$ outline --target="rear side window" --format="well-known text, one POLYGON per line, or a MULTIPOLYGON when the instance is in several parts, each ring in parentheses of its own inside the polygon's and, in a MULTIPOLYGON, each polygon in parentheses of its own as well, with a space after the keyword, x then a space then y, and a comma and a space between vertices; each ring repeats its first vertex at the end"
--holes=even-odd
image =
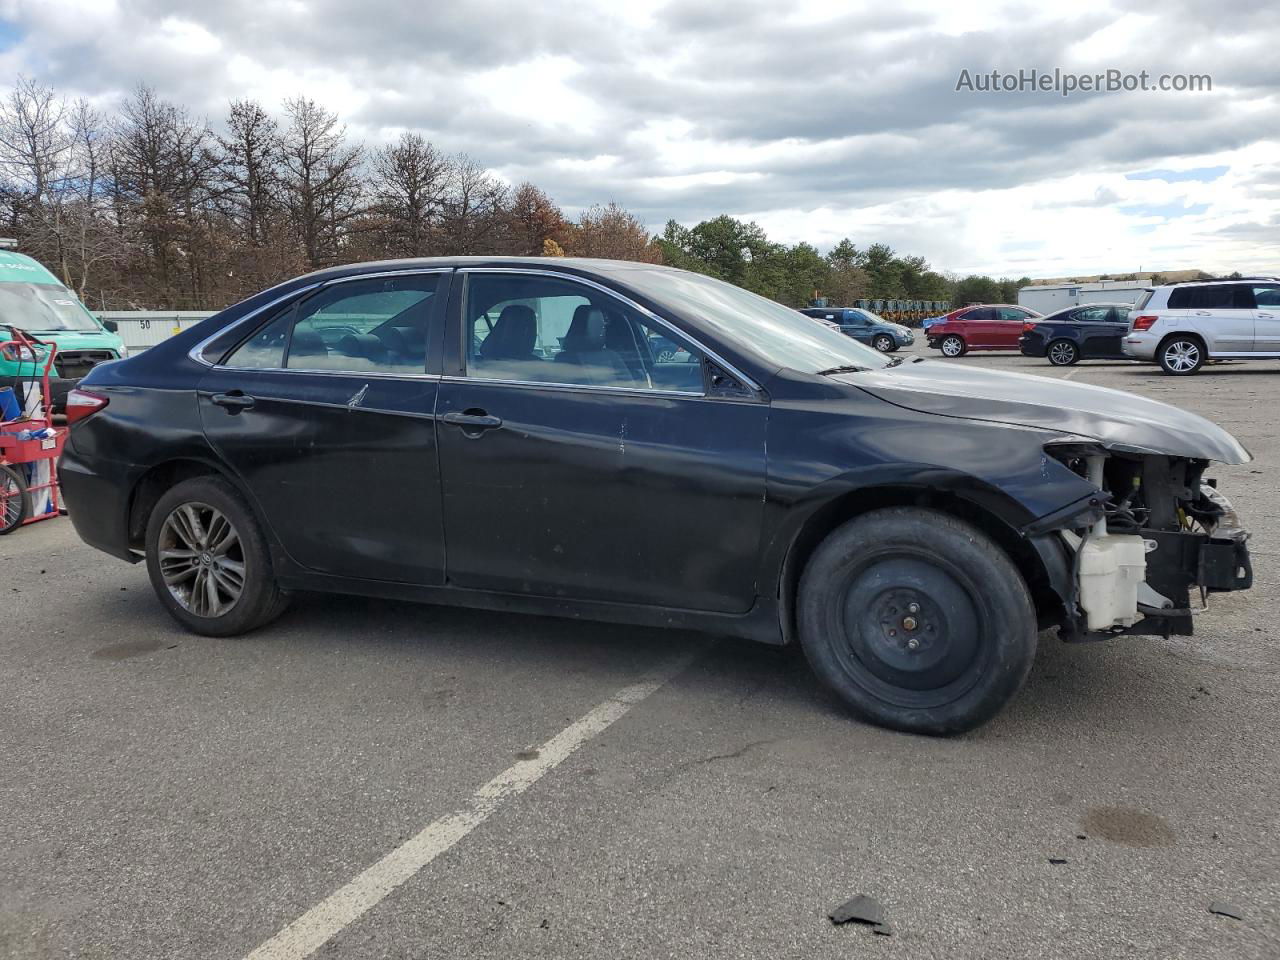
POLYGON ((1146 290, 1141 296, 1134 306, 1134 310, 1141 310, 1145 308, 1154 294, 1155 290, 1146 290))
POLYGON ((1179 287, 1171 292, 1169 300, 1169 309, 1217 310, 1222 309, 1248 309, 1252 307, 1253 296, 1251 288, 1241 285, 1219 284, 1210 286, 1194 287, 1179 287))
POLYGON ((416 274, 351 281, 325 288, 275 318, 231 354, 223 364, 229 367, 419 374, 425 372, 427 331, 440 274, 416 274))

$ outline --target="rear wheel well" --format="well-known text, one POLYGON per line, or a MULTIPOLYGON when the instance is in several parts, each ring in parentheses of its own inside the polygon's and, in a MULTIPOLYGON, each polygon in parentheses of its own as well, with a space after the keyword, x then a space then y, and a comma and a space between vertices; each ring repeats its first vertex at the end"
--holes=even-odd
POLYGON ((130 499, 128 519, 128 533, 129 545, 132 549, 141 550, 145 548, 145 533, 150 515, 159 499, 165 492, 181 482, 200 476, 222 477, 229 480, 223 472, 203 461, 186 459, 166 462, 153 467, 135 484, 130 499))
POLYGON ((949 491, 924 488, 884 487, 853 491, 836 498, 809 517, 791 545, 783 565, 779 593, 784 640, 790 644, 796 637, 796 603, 799 583, 805 567, 820 543, 833 531, 851 519, 874 510, 889 507, 918 507, 937 510, 972 524, 990 537, 1002 548, 1022 574, 1032 597, 1042 628, 1060 621, 1063 613, 1058 595, 1051 587, 1049 575, 1039 554, 1033 545, 993 513, 949 491))

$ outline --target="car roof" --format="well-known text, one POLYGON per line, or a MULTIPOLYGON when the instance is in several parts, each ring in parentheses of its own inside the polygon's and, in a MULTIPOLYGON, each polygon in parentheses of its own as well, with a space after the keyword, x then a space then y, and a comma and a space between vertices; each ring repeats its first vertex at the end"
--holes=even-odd
POLYGON ((567 268, 571 271, 576 270, 615 273, 634 270, 682 272, 676 268, 646 262, 576 257, 492 256, 446 256, 357 262, 325 268, 293 279, 322 280, 329 277, 345 276, 355 273, 432 268, 492 267, 521 267, 543 269, 567 268))
POLYGON ((38 261, 31 257, 17 252, 0 250, 0 283, 24 283, 55 284, 62 286, 61 282, 45 267, 38 261))

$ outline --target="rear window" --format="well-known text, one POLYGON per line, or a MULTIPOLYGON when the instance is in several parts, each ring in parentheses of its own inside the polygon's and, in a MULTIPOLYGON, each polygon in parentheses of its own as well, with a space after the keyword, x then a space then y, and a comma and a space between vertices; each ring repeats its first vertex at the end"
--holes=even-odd
POLYGON ((1145 308, 1154 294, 1154 289, 1145 290, 1133 307, 1136 310, 1141 310, 1145 308))
POLYGON ((1211 286, 1193 287, 1179 287, 1171 292, 1169 300, 1169 309, 1193 309, 1204 310, 1227 309, 1252 309, 1252 290, 1241 285, 1220 284, 1211 286))

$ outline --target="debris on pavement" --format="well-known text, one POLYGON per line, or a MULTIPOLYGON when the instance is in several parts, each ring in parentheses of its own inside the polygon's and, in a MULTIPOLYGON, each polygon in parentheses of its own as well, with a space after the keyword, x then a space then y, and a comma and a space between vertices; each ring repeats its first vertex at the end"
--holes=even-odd
POLYGON ((892 936, 893 932, 891 926, 884 920, 884 910, 881 904, 870 896, 859 894, 832 909, 828 915, 833 924, 838 925, 852 921, 870 925, 875 934, 883 936, 892 936))
POLYGON ((1052 858, 1048 858, 1048 863, 1052 865, 1063 865, 1068 863, 1068 860, 1064 858, 1054 858, 1050 857, 1052 858))
POLYGON ((1242 921, 1245 919, 1241 910, 1231 904, 1220 901, 1212 901, 1209 906, 1209 912, 1213 914, 1219 915, 1242 921))

